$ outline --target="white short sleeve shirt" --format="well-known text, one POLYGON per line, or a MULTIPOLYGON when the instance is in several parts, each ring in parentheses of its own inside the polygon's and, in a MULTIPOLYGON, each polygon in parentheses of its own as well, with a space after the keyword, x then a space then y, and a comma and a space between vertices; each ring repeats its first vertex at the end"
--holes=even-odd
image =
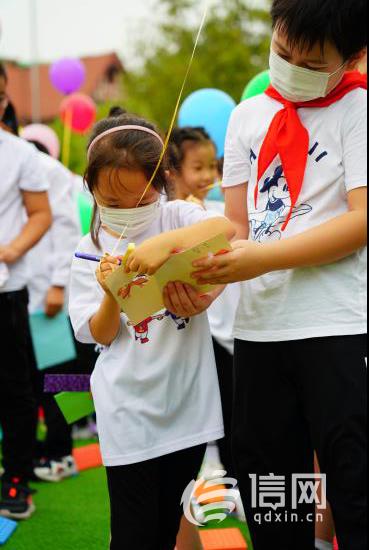
MULTIPOLYGON (((115 341, 100 354, 92 378, 92 391, 96 409, 99 434, 104 464, 108 466, 117 466, 141 462, 222 438, 224 433, 219 387, 208 319, 206 313, 191 319, 178 318, 167 311, 162 311, 134 327, 130 325, 126 316, 121 314, 121 330, 115 341)), ((104 294, 95 277, 96 265, 76 258, 73 263, 70 292, 70 315, 77 339, 84 343, 94 342, 88 323, 100 306, 104 294)), ((206 212, 199 206, 180 201, 161 204, 157 217, 150 228, 137 240, 136 245, 160 233, 187 226, 218 216, 206 212)), ((117 240, 101 229, 100 234, 102 250, 98 250, 88 235, 79 245, 79 251, 94 254, 113 250, 117 240)), ((123 255, 128 244, 123 242, 117 252, 123 255)))
POLYGON ((67 288, 69 283, 71 266, 74 254, 81 237, 81 233, 74 193, 74 176, 57 160, 43 153, 39 153, 39 158, 49 183, 49 198, 53 220, 51 228, 41 240, 28 254, 28 261, 31 275, 28 285, 30 297, 29 309, 30 313, 44 309, 47 292, 51 286, 67 288))
MULTIPOLYGON (((257 180, 258 155, 269 127, 276 113, 284 106, 263 94, 242 103, 233 113, 228 132, 225 158, 224 187, 232 187, 248 182, 248 203, 250 239, 262 243, 288 238, 320 225, 348 211, 347 194, 354 189, 367 186, 367 92, 361 89, 353 91, 336 103, 326 108, 299 109, 299 115, 310 135, 310 151, 303 188, 289 224, 283 233, 282 228, 291 205, 288 187, 279 157, 274 161, 260 183, 258 207, 255 207, 254 192, 257 180)), ((341 261, 321 267, 274 272, 242 284, 242 293, 235 326, 235 336, 240 339, 254 341, 280 341, 329 336, 361 334, 367 331, 367 262, 366 248, 341 261)))
MULTIPOLYGON (((0 129, 0 245, 8 245, 19 235, 24 224, 24 209, 22 191, 37 192, 44 192, 48 190, 48 181, 38 157, 38 153, 32 145, 0 129)), ((20 290, 26 286, 29 280, 29 274, 27 266, 27 256, 23 256, 16 264, 9 266, 9 279, 0 289, 0 293, 20 290)))

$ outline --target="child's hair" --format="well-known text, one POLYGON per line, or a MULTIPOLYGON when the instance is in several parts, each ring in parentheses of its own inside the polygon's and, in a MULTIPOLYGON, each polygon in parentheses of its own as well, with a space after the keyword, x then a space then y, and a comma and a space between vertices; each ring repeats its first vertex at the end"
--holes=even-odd
POLYGON ((2 123, 6 125, 11 131, 14 135, 19 136, 19 124, 16 111, 12 102, 9 102, 6 108, 2 119, 2 123))
POLYGON ((203 127, 185 127, 183 128, 175 128, 172 133, 170 141, 169 152, 169 158, 170 168, 180 172, 184 160, 186 155, 186 145, 190 143, 195 144, 207 144, 211 143, 215 146, 210 136, 203 127))
POLYGON ((0 77, 5 79, 6 83, 8 79, 6 70, 4 65, 0 62, 0 77))
MULTIPOLYGON (((93 195, 98 183, 98 179, 102 170, 106 168, 114 170, 125 169, 143 171, 148 181, 152 178, 162 153, 162 145, 156 136, 137 130, 122 130, 103 137, 90 151, 88 166, 84 178, 89 190, 93 195)), ((141 126, 160 134, 154 125, 139 117, 128 113, 119 107, 113 107, 110 112, 109 117, 97 123, 92 132, 88 146, 99 136, 109 130, 122 126, 141 126)), ((167 159, 166 154, 151 185, 159 192, 167 193, 167 179, 166 175, 167 165, 167 159)), ((98 236, 101 225, 97 205, 95 200, 93 217, 91 225, 91 234, 94 244, 100 248, 98 236)))
POLYGON ((27 142, 35 146, 38 151, 50 156, 50 152, 45 145, 36 140, 27 140, 27 142))
POLYGON ((273 27, 281 30, 286 33, 291 45, 311 48, 318 43, 323 47, 326 41, 332 42, 346 61, 362 50, 367 46, 367 0, 273 0, 271 12, 273 23, 273 27))

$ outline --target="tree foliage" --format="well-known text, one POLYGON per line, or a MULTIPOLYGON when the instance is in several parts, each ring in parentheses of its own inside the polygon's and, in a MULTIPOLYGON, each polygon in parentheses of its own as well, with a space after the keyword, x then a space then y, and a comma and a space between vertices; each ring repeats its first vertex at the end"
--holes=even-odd
MULTIPOLYGON (((199 45, 186 90, 185 96, 198 89, 207 87, 218 88, 230 94, 238 102, 245 86, 252 77, 267 67, 270 42, 270 17, 267 9, 258 9, 252 6, 249 0, 219 0, 210 11, 199 45)), ((125 76, 126 100, 126 107, 155 121, 165 130, 168 126, 191 53, 197 28, 201 15, 197 0, 158 0, 161 6, 165 6, 167 14, 160 28, 160 38, 156 44, 150 45, 140 42, 140 54, 144 61, 141 68, 125 76), (198 18, 193 16, 194 11, 198 13, 198 18)))
MULTIPOLYGON (((193 91, 208 87, 220 89, 228 93, 238 102, 245 86, 251 78, 267 67, 270 43, 270 21, 268 9, 257 9, 251 5, 255 0, 216 0, 210 12, 199 45, 185 92, 185 97, 193 91)), ((154 121, 165 131, 168 127, 191 54, 199 23, 202 15, 198 0, 157 0, 159 8, 164 8, 165 14, 159 29, 159 39, 153 44, 148 44, 143 40, 139 41, 137 47, 142 60, 140 68, 125 75, 123 83, 124 95, 120 103, 128 110, 146 117, 154 121)), ((72 138, 71 169, 77 173, 83 174, 86 166, 86 153, 87 137, 74 134, 72 138)), ((98 119, 107 116, 111 103, 98 106, 98 119)), ((62 141, 63 129, 61 122, 57 120, 52 124, 62 141)), ((257 0, 258 4, 270 0, 257 0)))

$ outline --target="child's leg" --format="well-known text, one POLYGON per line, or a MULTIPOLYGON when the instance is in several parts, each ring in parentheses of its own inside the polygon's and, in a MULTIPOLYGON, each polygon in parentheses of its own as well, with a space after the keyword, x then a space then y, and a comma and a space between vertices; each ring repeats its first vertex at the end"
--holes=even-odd
POLYGON ((6 478, 18 477, 25 481, 31 476, 35 441, 36 420, 36 406, 31 379, 31 368, 29 358, 29 351, 30 333, 28 317, 28 295, 26 290, 19 292, 0 294, 0 343, 3 353, 0 370, 0 421, 3 431, 3 463, 6 478))
POLYGON ((181 523, 180 531, 177 539, 177 543, 176 550, 202 550, 202 546, 199 534, 197 527, 192 524, 183 516, 181 523))
POLYGON ((366 352, 366 338, 361 336, 345 336, 347 337, 324 338, 305 341, 300 358, 302 382, 304 390, 305 408, 310 421, 313 438, 322 472, 327 475, 328 499, 332 507, 340 548, 344 550, 363 550, 367 548, 367 372, 365 360, 366 352))
POLYGON ((107 468, 107 474, 110 500, 111 520, 111 541, 110 550, 134 549, 147 550, 156 550, 157 546, 160 505, 160 487, 159 464, 157 460, 153 460, 132 465, 107 468))
POLYGON ((232 450, 231 435, 232 425, 233 403, 234 389, 233 360, 233 356, 214 339, 213 340, 214 348, 219 381, 221 394, 223 414, 225 429, 225 438, 218 442, 220 456, 222 464, 227 472, 228 477, 235 477, 232 456, 232 450))
MULTIPOLYGON (((322 516, 322 521, 317 521, 316 528, 316 541, 321 541, 324 543, 329 543, 333 548, 333 543, 335 535, 335 528, 331 509, 329 504, 327 510, 323 511, 322 516)), ((316 473, 320 473, 320 467, 316 456, 315 459, 315 469, 316 473)), ((322 498, 322 492, 320 488, 319 493, 319 497, 321 501, 322 498)), ((320 513, 321 511, 317 509, 317 513, 320 513)))
POLYGON ((149 461, 132 465, 107 468, 108 482, 111 506, 111 550, 133 549, 148 550, 173 550, 175 546, 183 511, 181 504, 181 497, 188 484, 197 477, 207 446, 202 446, 172 454, 149 461))
POLYGON ((312 550, 314 546, 314 524, 303 520, 310 514, 314 517, 314 505, 302 506, 293 511, 291 490, 293 473, 314 473, 314 454, 308 427, 304 419, 297 386, 294 381, 293 370, 287 364, 289 358, 287 343, 259 343, 236 341, 235 354, 235 403, 233 436, 234 446, 233 456, 243 502, 254 544, 254 550, 269 550, 273 548, 287 550, 312 550), (269 487, 260 484, 259 475, 268 477, 272 475, 284 478, 280 480, 269 479, 269 487), (289 518, 291 514, 298 514, 298 521, 292 522, 289 518), (274 510, 272 506, 280 503, 280 508, 274 510), (257 484, 249 476, 256 476, 257 484), (281 514, 282 521, 278 518, 275 514, 281 514), (251 502, 254 493, 256 503, 251 502), (265 492, 265 501, 260 500, 265 492), (279 482, 283 483, 281 487, 275 484, 279 482), (269 496, 272 491, 274 497, 269 496))
POLYGON ((159 520, 160 526, 159 544, 156 550, 174 550, 183 512, 183 507, 181 501, 184 492, 187 487, 192 481, 197 479, 204 457, 206 450, 206 445, 202 445, 163 457, 160 467, 162 484, 161 491, 160 516, 159 520))

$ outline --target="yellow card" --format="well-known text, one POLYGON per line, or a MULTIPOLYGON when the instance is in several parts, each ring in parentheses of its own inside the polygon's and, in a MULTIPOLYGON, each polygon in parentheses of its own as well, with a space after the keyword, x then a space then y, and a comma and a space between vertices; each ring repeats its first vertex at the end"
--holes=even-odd
POLYGON ((136 326, 151 316, 164 309, 163 292, 166 285, 170 282, 180 281, 191 285, 200 292, 205 293, 215 289, 210 285, 202 286, 196 284, 195 280, 191 278, 191 274, 194 270, 192 263, 209 255, 217 255, 230 251, 231 245, 223 234, 218 236, 193 248, 174 255, 162 266, 154 276, 150 276, 125 273, 124 266, 119 267, 106 281, 109 289, 132 324, 136 326))

